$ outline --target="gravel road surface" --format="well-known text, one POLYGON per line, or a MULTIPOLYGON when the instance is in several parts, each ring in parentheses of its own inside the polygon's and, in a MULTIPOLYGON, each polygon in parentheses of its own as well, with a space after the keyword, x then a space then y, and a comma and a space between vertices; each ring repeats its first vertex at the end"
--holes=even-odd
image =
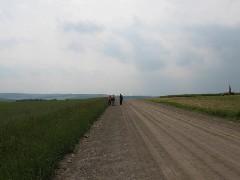
POLYGON ((95 123, 90 131, 80 143, 74 153, 67 155, 60 164, 55 176, 53 179, 64 179, 68 180, 87 179, 184 179, 212 179, 240 179, 240 125, 223 120, 158 104, 148 102, 133 100, 124 102, 123 106, 118 105, 109 107, 98 121, 95 123))

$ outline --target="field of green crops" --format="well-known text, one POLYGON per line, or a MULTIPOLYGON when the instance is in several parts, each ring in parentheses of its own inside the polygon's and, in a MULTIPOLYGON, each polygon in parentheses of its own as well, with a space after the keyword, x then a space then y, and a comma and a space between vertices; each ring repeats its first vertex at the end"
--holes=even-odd
POLYGON ((190 110, 201 112, 207 114, 226 118, 232 121, 239 122, 240 122, 240 95, 225 96, 217 95, 186 95, 184 96, 172 96, 156 98, 152 99, 147 99, 150 101, 164 104, 172 106, 190 110))
POLYGON ((25 102, 0 102, 0 179, 49 179, 61 158, 67 153, 71 152, 80 139, 88 130, 93 122, 103 113, 107 106, 105 97, 100 99, 75 100, 55 101, 57 100, 47 101, 25 102))

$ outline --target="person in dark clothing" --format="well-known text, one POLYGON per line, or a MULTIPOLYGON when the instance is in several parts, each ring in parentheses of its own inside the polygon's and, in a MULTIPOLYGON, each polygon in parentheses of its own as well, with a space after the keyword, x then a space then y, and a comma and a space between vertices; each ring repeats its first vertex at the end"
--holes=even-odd
POLYGON ((120 97, 120 105, 122 105, 123 99, 123 97, 120 93, 119 99, 120 97))
POLYGON ((115 97, 116 96, 112 95, 112 106, 116 105, 114 104, 115 102, 115 97))
POLYGON ((113 96, 109 95, 108 100, 108 105, 111 106, 112 97, 113 96))

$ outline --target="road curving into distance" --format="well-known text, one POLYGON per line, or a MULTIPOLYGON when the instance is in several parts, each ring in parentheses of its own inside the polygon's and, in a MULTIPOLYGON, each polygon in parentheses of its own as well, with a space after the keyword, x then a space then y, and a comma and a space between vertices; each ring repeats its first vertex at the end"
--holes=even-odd
POLYGON ((100 119, 96 122, 91 130, 82 141, 74 153, 67 156, 60 164, 54 179, 185 179, 240 179, 240 125, 216 118, 211 117, 166 106, 149 102, 134 100, 124 101, 123 107, 118 105, 109 107, 100 119))

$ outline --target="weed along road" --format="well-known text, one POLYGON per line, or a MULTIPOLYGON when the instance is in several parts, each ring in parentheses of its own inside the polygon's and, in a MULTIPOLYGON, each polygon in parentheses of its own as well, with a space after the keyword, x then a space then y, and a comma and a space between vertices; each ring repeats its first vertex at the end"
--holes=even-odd
POLYGON ((94 125, 90 132, 84 138, 74 153, 67 156, 61 163, 54 179, 185 179, 240 179, 240 125, 215 118, 162 105, 149 102, 130 100, 124 102, 123 106, 118 105, 109 107, 98 121, 94 125))

